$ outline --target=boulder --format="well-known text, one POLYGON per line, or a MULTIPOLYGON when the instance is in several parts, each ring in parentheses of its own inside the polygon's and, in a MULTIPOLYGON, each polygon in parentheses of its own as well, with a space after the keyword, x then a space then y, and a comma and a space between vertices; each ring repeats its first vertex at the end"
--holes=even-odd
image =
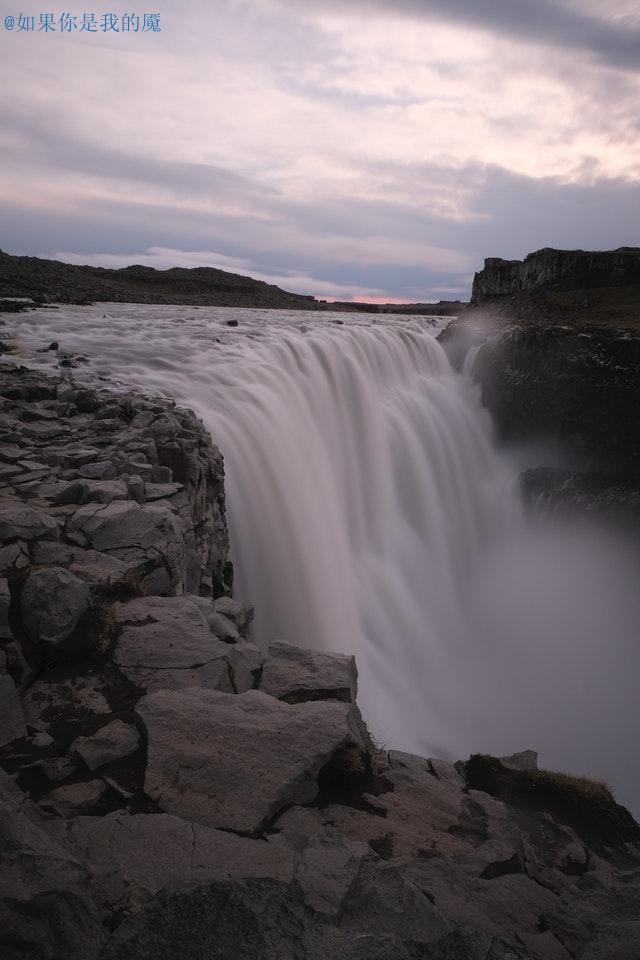
POLYGON ((51 791, 40 803, 47 809, 52 810, 60 816, 66 818, 93 812, 103 799, 107 787, 102 780, 92 780, 58 787, 51 791))
POLYGON ((58 539, 58 523, 54 518, 43 512, 24 505, 20 502, 8 501, 0 504, 0 542, 5 543, 16 540, 29 541, 40 539, 58 539))
POLYGON ((88 768, 94 771, 107 764, 124 758, 135 752, 139 748, 140 740, 138 732, 134 727, 119 720, 115 720, 100 729, 90 737, 79 737, 72 743, 71 751, 81 757, 88 768))
POLYGON ((149 694, 137 704, 136 713, 144 725, 148 742, 148 763, 145 778, 145 792, 159 804, 161 810, 216 827, 248 835, 259 835, 275 816, 291 803, 310 803, 318 796, 318 776, 322 768, 339 749, 360 740, 349 705, 341 703, 308 703, 291 706, 257 691, 231 695, 203 689, 184 689, 149 694))
POLYGON ((260 682, 260 690, 289 703, 317 700, 334 700, 355 703, 357 690, 357 672, 354 658, 337 654, 328 654, 301 648, 277 641, 269 646, 260 682))
POLYGON ((68 571, 60 567, 52 567, 33 571, 28 577, 20 598, 20 605, 22 622, 31 640, 40 643, 44 643, 55 648, 72 634, 81 618, 89 609, 90 593, 88 585, 68 571))
POLYGON ((146 597, 115 605, 114 612, 121 633, 113 658, 124 675, 139 687, 147 690, 199 686, 209 686, 216 689, 232 690, 226 659, 229 647, 212 636, 211 632, 197 605, 186 597, 146 597))

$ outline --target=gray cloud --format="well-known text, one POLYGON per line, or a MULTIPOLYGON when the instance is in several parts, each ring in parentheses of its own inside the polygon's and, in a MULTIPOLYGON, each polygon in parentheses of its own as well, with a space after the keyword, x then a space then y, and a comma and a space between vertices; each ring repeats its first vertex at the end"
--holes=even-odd
POLYGON ((636 71, 640 69, 640 29, 637 22, 624 18, 611 20, 587 14, 559 0, 459 0, 354 0, 348 5, 341 0, 323 0, 319 5, 313 0, 277 0, 277 2, 314 9, 319 12, 328 8, 346 14, 358 9, 364 14, 374 12, 439 20, 472 26, 497 34, 556 47, 587 51, 609 66, 636 71))

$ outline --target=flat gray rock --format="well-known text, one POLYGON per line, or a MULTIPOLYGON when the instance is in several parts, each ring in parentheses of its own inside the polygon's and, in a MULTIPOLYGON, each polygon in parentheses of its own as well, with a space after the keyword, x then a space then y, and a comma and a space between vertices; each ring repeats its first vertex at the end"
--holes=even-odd
POLYGON ((269 646, 259 687, 263 692, 291 703, 315 700, 336 700, 355 703, 357 691, 357 672, 354 658, 338 654, 329 654, 297 647, 283 642, 276 642, 269 646))
POLYGON ((293 852, 282 844, 248 839, 165 814, 147 814, 133 815, 117 813, 108 818, 79 816, 63 826, 53 828, 64 835, 64 840, 82 861, 91 865, 95 875, 95 896, 109 903, 118 902, 121 910, 134 911, 163 888, 187 881, 252 877, 269 877, 286 880, 293 876, 294 862, 293 852))
POLYGON ((71 744, 71 751, 81 757, 88 768, 94 771, 107 764, 124 758, 135 752, 138 748, 140 743, 140 736, 135 727, 120 720, 115 720, 101 728, 90 737, 79 737, 71 744))
POLYGON ((0 541, 5 545, 8 541, 17 540, 30 541, 38 539, 58 539, 58 524, 55 519, 42 511, 34 509, 19 502, 8 501, 0 504, 0 541))
POLYGON ((185 689, 150 693, 137 704, 136 711, 146 730, 148 743, 148 760, 144 791, 159 803, 161 810, 216 827, 248 835, 259 835, 273 817, 291 803, 310 804, 318 794, 317 778, 321 769, 340 748, 357 740, 359 735, 352 723, 351 708, 343 703, 309 703, 291 706, 257 691, 231 695, 203 689, 185 689))
POLYGON ((226 659, 230 648, 213 636, 199 608, 187 597, 143 597, 114 607, 115 616, 121 631, 113 659, 125 675, 134 683, 144 689, 174 689, 178 687, 203 686, 232 691, 226 659))
POLYGON ((73 542, 100 552, 139 549, 144 550, 147 556, 168 569, 173 593, 182 593, 185 583, 185 549, 183 529, 178 517, 167 507, 155 505, 142 506, 132 500, 115 500, 106 506, 88 504, 79 508, 67 524, 64 535, 73 542))
POLYGON ((54 646, 58 645, 72 634, 78 622, 89 607, 90 593, 88 585, 62 567, 51 567, 33 571, 28 578, 20 597, 20 605, 23 625, 32 640, 54 646))

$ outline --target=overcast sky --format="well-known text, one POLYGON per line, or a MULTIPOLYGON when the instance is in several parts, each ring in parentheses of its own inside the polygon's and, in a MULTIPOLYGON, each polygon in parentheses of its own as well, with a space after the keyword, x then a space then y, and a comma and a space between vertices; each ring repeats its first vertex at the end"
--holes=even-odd
POLYGON ((3 18, 22 12, 13 0, 2 0, 0 30, 0 248, 8 252, 55 257, 79 263, 218 266, 322 297, 415 300, 467 297, 472 276, 486 255, 518 258, 541 246, 605 248, 640 244, 640 3, 636 0, 180 0, 141 0, 141 5, 68 0, 61 6, 23 3, 30 14, 160 12, 161 34, 8 32, 3 18))

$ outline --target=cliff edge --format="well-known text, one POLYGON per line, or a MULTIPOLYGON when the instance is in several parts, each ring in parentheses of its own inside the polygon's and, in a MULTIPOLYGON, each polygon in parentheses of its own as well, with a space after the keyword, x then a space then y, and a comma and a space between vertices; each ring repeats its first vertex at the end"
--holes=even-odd
POLYGON ((470 305, 470 314, 479 313, 513 321, 527 321, 539 324, 564 323, 580 326, 608 326, 637 329, 640 325, 640 248, 622 247, 612 251, 571 251, 545 248, 530 254, 521 261, 488 257, 482 270, 475 274, 470 305))
POLYGON ((93 390, 7 364, 0 366, 0 821, 0 954, 10 960, 327 960, 621 960, 639 955, 640 828, 602 784, 538 770, 533 751, 501 759, 477 756, 462 764, 418 757, 374 746, 357 708, 357 674, 353 658, 275 642, 260 650, 253 640, 253 607, 231 597, 222 458, 197 416, 169 402, 107 388, 93 390))

